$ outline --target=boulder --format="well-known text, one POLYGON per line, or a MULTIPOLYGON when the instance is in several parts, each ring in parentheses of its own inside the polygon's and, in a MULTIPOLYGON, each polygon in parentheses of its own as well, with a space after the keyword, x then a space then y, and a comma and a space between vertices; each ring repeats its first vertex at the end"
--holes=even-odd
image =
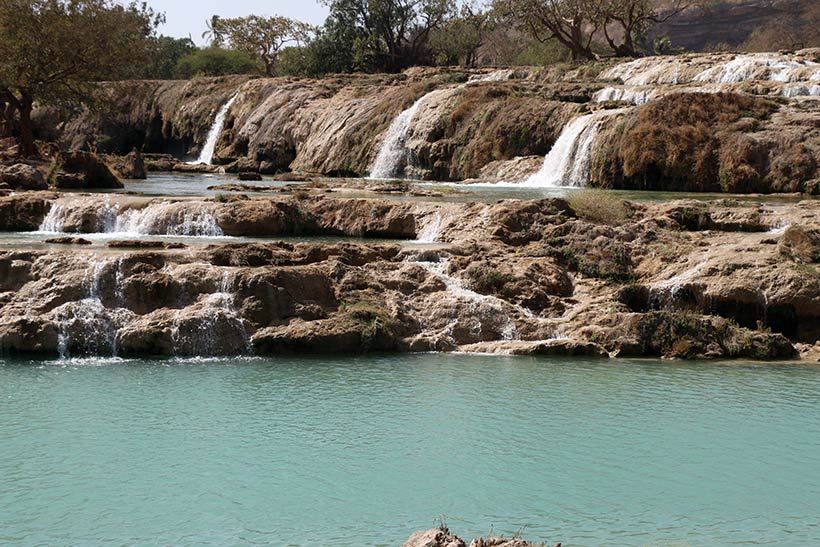
POLYGON ((782 255, 801 263, 815 263, 820 262, 820 228, 811 228, 793 225, 787 228, 781 239, 779 248, 782 255))
MULTIPOLYGON (((95 154, 87 152, 77 152, 64 153, 61 158, 61 169, 63 173, 67 173, 73 175, 78 175, 82 177, 82 188, 90 189, 123 188, 122 184, 118 178, 101 158, 95 154)), ((64 183, 68 183, 75 184, 77 179, 73 177, 70 179, 63 179, 64 183)), ((58 187, 60 187, 60 178, 58 177, 58 187)))
POLYGON ((425 531, 416 532, 404 543, 402 547, 466 547, 465 542, 457 536, 451 533, 445 528, 438 528, 425 531))
POLYGON ((66 236, 64 237, 49 238, 45 240, 44 239, 44 243, 50 244, 71 245, 90 245, 93 243, 85 238, 66 236))
POLYGON ((0 196, 0 231, 34 231, 38 229, 52 205, 52 200, 55 196, 53 193, 30 193, 7 196, 0 196))
POLYGON ((110 163, 119 176, 126 179, 147 179, 147 173, 146 164, 140 151, 135 148, 127 155, 119 157, 113 156, 109 157, 110 163))
POLYGON ((42 172, 31 165, 19 163, 8 166, 0 166, 0 182, 7 184, 12 188, 24 190, 44 190, 48 188, 48 183, 42 172))

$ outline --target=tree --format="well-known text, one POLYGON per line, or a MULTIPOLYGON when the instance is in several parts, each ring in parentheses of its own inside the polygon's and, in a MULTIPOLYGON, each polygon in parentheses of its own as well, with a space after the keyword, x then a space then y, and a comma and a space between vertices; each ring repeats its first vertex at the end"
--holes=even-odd
POLYGON ((144 4, 133 3, 123 6, 108 0, 0 0, 0 95, 19 117, 21 154, 25 157, 34 153, 31 114, 35 101, 41 104, 76 104, 90 97, 97 80, 118 78, 149 53, 149 40, 153 35, 156 27, 163 19, 144 4))
POLYGON ((533 37, 542 43, 552 40, 558 41, 568 49, 573 60, 597 58, 592 48, 593 37, 600 28, 600 4, 606 0, 499 0, 503 4, 507 5, 509 13, 518 24, 533 37))
POLYGON ((258 73, 260 69, 260 64, 256 59, 241 51, 212 47, 196 50, 180 59, 177 63, 174 70, 174 78, 190 78, 196 76, 220 76, 238 74, 258 73))
POLYGON ((201 37, 209 42, 212 47, 221 47, 223 43, 224 38, 220 32, 220 17, 217 15, 213 15, 206 23, 207 30, 202 33, 201 37))
POLYGON ((231 47, 261 60, 264 65, 266 76, 273 76, 275 67, 280 51, 288 44, 301 44, 306 43, 313 31, 311 25, 281 16, 267 17, 252 15, 247 17, 235 18, 223 18, 213 17, 211 21, 212 28, 210 32, 214 39, 220 41, 224 38, 231 47))
POLYGON ((615 56, 633 57, 639 55, 638 46, 652 25, 670 19, 695 3, 703 3, 708 0, 665 0, 661 11, 658 0, 497 0, 496 3, 508 6, 509 12, 523 29, 540 41, 556 40, 568 48, 573 60, 598 58, 593 48, 594 39, 601 35, 615 56))
POLYGON ((323 0, 330 9, 330 14, 324 30, 333 34, 329 41, 339 44, 345 42, 352 52, 352 62, 357 70, 376 71, 397 71, 423 61, 424 56, 429 53, 428 42, 431 32, 441 27, 455 12, 455 2, 451 0, 323 0))
POLYGON ((136 77, 142 79, 172 79, 176 77, 176 67, 181 59, 199 50, 190 38, 183 38, 179 39, 165 36, 160 36, 150 41, 150 59, 148 65, 137 71, 136 77))
POLYGON ((460 64, 466 67, 474 67, 478 65, 478 52, 485 38, 489 25, 490 16, 489 12, 484 12, 469 3, 464 3, 459 14, 448 21, 440 28, 433 29, 430 35, 430 47, 434 54, 436 65, 451 65, 460 64))
POLYGON ((597 17, 607 43, 617 57, 633 57, 638 55, 637 43, 641 41, 652 26, 658 23, 664 22, 678 14, 689 6, 690 0, 667 0, 664 11, 660 11, 657 6, 657 2, 650 0, 604 0, 594 8, 598 9, 597 17))

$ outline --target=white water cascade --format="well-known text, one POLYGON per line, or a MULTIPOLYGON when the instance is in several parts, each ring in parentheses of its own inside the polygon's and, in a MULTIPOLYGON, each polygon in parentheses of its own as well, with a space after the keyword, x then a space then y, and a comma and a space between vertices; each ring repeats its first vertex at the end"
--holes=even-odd
POLYGON ((453 329, 467 326, 474 336, 476 342, 481 341, 485 330, 504 340, 517 340, 520 336, 515 323, 506 308, 508 304, 504 301, 493 296, 483 295, 465 287, 462 281, 452 276, 447 273, 448 263, 445 259, 438 262, 418 261, 414 262, 444 283, 447 293, 455 299, 467 306, 469 312, 455 314, 446 329, 451 333, 453 329))
MULTIPOLYGON (((94 233, 124 236, 151 235, 185 236, 198 237, 224 237, 224 232, 219 226, 213 211, 207 205, 197 208, 192 208, 187 204, 176 202, 155 202, 141 208, 122 208, 120 204, 107 202, 93 210, 96 217, 94 233)), ((87 204, 81 201, 68 200, 64 203, 55 203, 48 212, 40 226, 38 232, 45 234, 61 234, 68 233, 67 227, 72 227, 72 219, 87 212, 87 204)))
POLYGON ((213 157, 218 139, 224 126, 226 117, 231 107, 240 94, 238 92, 233 96, 221 107, 216 116, 207 136, 206 141, 197 160, 189 163, 195 165, 201 164, 212 165, 213 157))
POLYGON ((598 133, 606 118, 621 113, 622 109, 597 112, 578 117, 565 126, 561 134, 548 154, 540 170, 518 186, 531 187, 549 187, 566 186, 581 187, 586 185, 588 181, 592 156, 598 133))
POLYGON ((785 86, 781 94, 785 97, 820 97, 820 84, 797 84, 795 85, 785 86))
POLYGON ((638 88, 607 87, 597 92, 593 96, 593 101, 598 102, 619 101, 631 103, 635 105, 642 105, 653 99, 656 93, 654 90, 638 88))
POLYGON ((92 257, 90 261, 82 283, 85 295, 81 300, 66 303, 53 310, 52 317, 58 331, 58 353, 61 359, 70 358, 73 351, 94 356, 105 355, 116 357, 118 352, 117 342, 118 330, 131 314, 128 310, 120 308, 107 308, 102 300, 103 296, 101 288, 103 276, 112 268, 116 269, 114 278, 117 285, 114 289, 114 296, 117 301, 121 300, 122 289, 121 285, 123 277, 121 271, 122 259, 92 257))
POLYGON ((370 179, 389 179, 402 175, 407 161, 406 141, 411 121, 422 104, 434 91, 421 97, 411 106, 399 114, 393 121, 388 129, 381 147, 371 170, 370 179))
POLYGON ((461 89, 469 85, 485 82, 498 82, 510 79, 514 76, 514 70, 497 70, 491 73, 471 79, 467 82, 458 86, 434 90, 422 96, 408 108, 400 113, 392 122, 386 133, 376 158, 371 168, 369 179, 389 179, 404 176, 406 168, 412 159, 406 145, 412 122, 422 104, 435 95, 461 89))

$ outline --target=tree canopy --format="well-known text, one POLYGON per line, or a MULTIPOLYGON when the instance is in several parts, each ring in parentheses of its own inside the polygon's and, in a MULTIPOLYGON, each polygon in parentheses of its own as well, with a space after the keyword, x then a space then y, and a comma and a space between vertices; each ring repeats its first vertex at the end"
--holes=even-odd
POLYGON ((290 44, 303 44, 307 42, 313 30, 310 25, 283 16, 264 17, 252 15, 247 17, 231 18, 221 18, 215 15, 209 22, 209 30, 206 34, 210 36, 213 44, 219 46, 226 41, 232 48, 257 58, 263 63, 266 75, 273 75, 277 60, 283 48, 290 44))
POLYGON ((573 59, 594 59, 598 56, 593 48, 594 42, 599 36, 603 37, 612 54, 616 56, 636 56, 639 52, 639 45, 651 26, 671 18, 690 4, 689 0, 669 0, 665 2, 662 11, 658 2, 653 0, 496 0, 495 4, 498 9, 505 11, 520 28, 542 42, 554 40, 565 46, 571 53, 573 59))
POLYGON ((34 151, 30 115, 35 101, 41 104, 74 104, 89 97, 96 81, 127 76, 139 58, 146 59, 150 51, 150 40, 162 18, 145 4, 133 2, 124 6, 108 0, 0 0, 0 98, 10 108, 10 115, 19 114, 21 149, 22 155, 29 155, 34 151))

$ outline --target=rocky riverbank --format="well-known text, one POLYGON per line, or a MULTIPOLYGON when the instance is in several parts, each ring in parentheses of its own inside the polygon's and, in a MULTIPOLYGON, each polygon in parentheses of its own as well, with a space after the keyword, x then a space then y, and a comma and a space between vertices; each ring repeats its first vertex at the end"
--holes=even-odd
POLYGON ((820 202, 762 205, 725 200, 716 202, 681 201, 659 204, 624 202, 593 191, 581 191, 570 199, 508 200, 495 204, 414 202, 328 197, 319 194, 281 197, 194 199, 150 199, 126 196, 61 196, 46 192, 0 197, 0 229, 18 232, 40 231, 55 243, 45 248, 7 248, 0 253, 0 347, 5 353, 156 355, 275 354, 285 352, 450 351, 695 358, 789 359, 814 355, 820 330, 820 202), (76 239, 123 232, 160 237, 301 237, 300 242, 234 241, 204 246, 113 241, 105 245, 72 245, 76 239), (396 243, 368 244, 363 238, 390 239, 396 243), (319 243, 314 237, 354 238, 319 243))
POLYGON ((293 173, 297 175, 409 177, 450 181, 476 180, 584 185, 622 188, 738 192, 820 192, 820 49, 792 53, 748 54, 704 54, 646 58, 627 62, 608 60, 580 66, 489 70, 413 69, 397 75, 348 75, 315 80, 290 78, 252 79, 240 77, 163 82, 128 82, 105 88, 106 106, 62 123, 53 111, 38 111, 39 135, 70 149, 92 148, 123 154, 137 148, 144 152, 172 154, 149 162, 149 167, 211 170, 217 167, 185 165, 180 160, 197 158, 220 110, 233 99, 215 136, 213 162, 232 172, 293 173), (550 153, 562 153, 550 171, 559 181, 531 179, 550 153))

